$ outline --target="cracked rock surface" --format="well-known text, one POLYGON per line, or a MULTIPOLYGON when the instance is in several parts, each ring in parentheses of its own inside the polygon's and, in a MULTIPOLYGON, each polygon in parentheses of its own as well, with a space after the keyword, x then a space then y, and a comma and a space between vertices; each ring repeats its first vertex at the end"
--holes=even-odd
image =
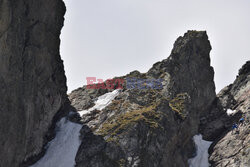
POLYGON ((218 94, 220 104, 225 108, 224 113, 227 109, 231 109, 237 112, 233 115, 228 117, 227 122, 229 118, 231 124, 235 123, 239 124, 239 119, 242 118, 245 120, 243 124, 239 126, 238 130, 234 132, 231 131, 231 126, 225 129, 224 128, 224 133, 222 133, 216 137, 215 136, 215 141, 210 149, 210 154, 211 154, 209 159, 213 167, 246 167, 250 166, 250 135, 249 131, 250 127, 249 121, 250 123, 250 61, 247 61, 242 67, 239 71, 239 74, 233 84, 226 87, 218 94))
MULTIPOLYGON (((215 88, 213 80, 214 74, 213 68, 210 65, 210 59, 209 55, 211 48, 206 32, 202 31, 188 31, 184 36, 177 38, 170 56, 166 59, 160 62, 155 63, 147 73, 141 74, 137 70, 127 75, 142 79, 156 79, 161 78, 163 85, 161 89, 123 89, 117 97, 105 108, 100 111, 96 110, 82 116, 83 127, 81 131, 81 144, 76 157, 76 167, 112 167, 121 166, 134 167, 138 166, 149 167, 163 167, 167 166, 178 167, 188 166, 188 160, 192 155, 194 151, 192 137, 198 133, 199 118, 201 114, 205 112, 214 100, 215 96, 215 88)), ((88 90, 84 87, 72 92, 69 96, 73 105, 80 110, 86 108, 89 99, 93 99, 100 95, 99 90, 88 90)), ((122 78, 126 79, 126 76, 122 78)))
POLYGON ((59 40, 60 31, 63 25, 63 18, 65 11, 65 6, 61 0, 0 0, 0 98, 1 96, 0 105, 0 167, 16 167, 30 158, 41 153, 43 146, 47 141, 47 133, 52 125, 53 119, 58 111, 63 108, 64 104, 67 100, 66 92, 67 90, 63 64, 59 54, 59 50, 60 38, 59 40))

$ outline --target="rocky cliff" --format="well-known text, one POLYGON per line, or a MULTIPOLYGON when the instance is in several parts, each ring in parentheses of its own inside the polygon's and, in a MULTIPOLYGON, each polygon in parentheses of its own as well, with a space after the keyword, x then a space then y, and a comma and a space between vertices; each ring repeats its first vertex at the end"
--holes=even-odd
POLYGON ((205 119, 202 120, 207 120, 205 124, 201 126, 206 128, 202 128, 202 132, 205 136, 203 137, 209 138, 214 140, 214 142, 209 150, 210 154, 210 158, 209 159, 212 167, 219 167, 223 166, 230 167, 246 167, 250 166, 250 137, 249 133, 250 109, 250 61, 248 61, 242 67, 239 71, 239 74, 233 83, 221 90, 217 96, 215 102, 212 106, 212 110, 210 110, 205 119), (236 130, 232 131, 232 124, 237 123, 239 127, 236 130), (239 120, 240 118, 244 118, 244 123, 240 125, 239 120))
MULTIPOLYGON (((81 131, 81 144, 76 157, 76 167, 94 167, 141 166, 145 167, 176 166, 188 166, 188 158, 192 156, 194 150, 192 138, 198 131, 200 115, 204 114, 215 99, 215 88, 213 80, 214 73, 213 69, 210 65, 210 59, 209 55, 211 48, 206 32, 188 31, 183 37, 179 37, 176 41, 170 56, 166 59, 160 62, 155 63, 151 69, 146 73, 142 74, 137 71, 132 72, 128 75, 121 77, 126 80, 130 77, 134 77, 141 80, 137 84, 145 88, 143 89, 128 89, 124 87, 116 98, 105 108, 101 110, 94 110, 82 116, 81 121, 84 125, 81 131), (162 79, 162 87, 158 89, 154 89, 142 79, 162 79)), ((90 107, 92 102, 91 100, 104 93, 96 89, 89 90, 85 87, 76 90, 69 96, 72 103, 78 110, 86 109, 90 107)))
MULTIPOLYGON (((250 102, 250 65, 249 61, 239 70, 239 74, 233 84, 226 87, 216 96, 213 79, 214 73, 210 63, 209 55, 211 48, 206 32, 188 31, 184 36, 177 39, 170 56, 165 60, 155 63, 147 73, 142 73, 135 71, 118 78, 127 81, 132 77, 137 79, 136 88, 128 89, 126 82, 121 85, 125 88, 116 93, 116 97, 104 108, 96 109, 86 112, 80 117, 75 114, 69 116, 70 120, 83 124, 80 137, 81 143, 75 158, 77 167, 111 167, 122 166, 134 167, 138 166, 145 167, 181 167, 188 166, 188 159, 194 155, 195 150, 192 138, 196 133, 201 133, 206 140, 214 141, 209 150, 210 155, 209 160, 213 167, 227 166, 232 167, 241 167, 250 166, 249 116, 250 102), (234 123, 239 123, 239 118, 244 118, 244 123, 240 124, 239 128, 232 132, 231 128, 234 123), (161 79, 161 86, 154 90, 152 81, 161 79)), ((65 6, 61 0, 0 0, 0 133, 0 167, 10 167, 27 166, 34 162, 42 156, 45 150, 45 145, 53 136, 55 122, 69 111, 69 103, 66 93, 66 78, 64 74, 63 63, 59 55, 60 33, 64 21, 65 6)), ((95 105, 96 98, 114 90, 89 89, 85 86, 72 92, 69 97, 76 110, 87 110, 95 105)))
POLYGON ((66 93, 66 79, 64 73, 63 63, 59 54, 59 47, 60 41, 59 37, 61 28, 62 28, 64 19, 65 7, 61 0, 22 0, 18 1, 10 0, 0 0, 0 95, 1 99, 0 104, 0 167, 15 167, 32 157, 41 153, 43 145, 47 142, 48 138, 47 133, 50 127, 52 127, 52 121, 57 113, 62 110, 67 100, 66 93))

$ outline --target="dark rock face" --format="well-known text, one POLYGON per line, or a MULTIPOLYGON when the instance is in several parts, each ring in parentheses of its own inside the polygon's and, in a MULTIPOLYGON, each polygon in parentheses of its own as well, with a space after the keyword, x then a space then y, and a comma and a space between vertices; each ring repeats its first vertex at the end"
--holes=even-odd
MULTIPOLYGON (((157 167, 174 166, 179 167, 188 166, 187 160, 191 157, 194 150, 192 140, 192 136, 198 133, 198 128, 200 115, 205 112, 215 99, 215 88, 213 80, 214 73, 210 63, 209 53, 211 48, 206 32, 188 31, 183 37, 179 37, 175 43, 171 55, 166 59, 153 65, 153 66, 147 73, 143 74, 135 71, 127 76, 122 77, 125 79, 130 76, 147 79, 157 79, 161 78, 163 86, 161 89, 123 89, 117 97, 107 107, 100 111, 95 110, 90 113, 83 116, 82 121, 85 125, 81 131, 81 137, 82 143, 78 151, 76 158, 76 167, 103 167, 130 166, 157 167)), ((81 101, 81 99, 90 99, 95 98, 99 95, 98 90, 92 90, 88 96, 86 88, 81 88, 69 95, 75 100, 72 104, 81 109, 88 105, 88 100, 81 101), (81 91, 84 91, 84 97, 79 98, 78 93, 81 97, 81 91), (81 106, 77 105, 81 103, 81 106)))
POLYGON ((237 103, 233 96, 230 92, 231 87, 233 86, 231 84, 220 91, 210 107, 207 111, 207 112, 202 114, 201 116, 199 130, 202 134, 203 135, 203 139, 211 141, 214 141, 218 139, 218 136, 222 136, 221 135, 226 133, 231 130, 231 128, 234 122, 238 121, 240 118, 242 114, 239 112, 231 116, 227 115, 227 109, 235 109, 235 107, 237 103))
MULTIPOLYGON (((236 111, 235 115, 230 116, 219 116, 212 121, 216 122, 220 122, 223 127, 220 133, 215 135, 214 131, 211 130, 209 134, 212 136, 215 141, 210 149, 210 154, 211 154, 209 159, 213 167, 219 167, 223 166, 232 167, 241 167, 250 166, 250 134, 249 136, 250 109, 250 60, 239 70, 239 74, 233 84, 226 87, 217 95, 218 99, 217 100, 220 105, 223 109, 220 110, 220 113, 224 113, 220 115, 225 115, 226 109, 231 109, 236 111), (231 131, 231 126, 234 122, 239 124, 239 119, 243 117, 245 123, 239 126, 238 131, 234 132, 231 131)), ((205 129, 204 134, 208 133, 205 129)))
POLYGON ((52 119, 59 110, 63 108, 67 98, 66 93, 66 79, 64 74, 63 63, 59 55, 60 31, 63 25, 63 18, 65 11, 65 6, 61 0, 24 0, 20 1, 8 0, 0 0, 0 89, 0 95, 1 99, 0 104, 0 167, 15 167, 29 158, 40 153, 46 140, 45 136, 52 124, 52 119))

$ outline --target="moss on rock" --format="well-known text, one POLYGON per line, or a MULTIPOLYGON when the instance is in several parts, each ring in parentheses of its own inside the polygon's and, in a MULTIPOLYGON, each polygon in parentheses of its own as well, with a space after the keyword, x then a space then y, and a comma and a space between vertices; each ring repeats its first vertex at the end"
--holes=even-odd
POLYGON ((169 105, 173 111, 174 111, 183 119, 185 119, 187 117, 188 113, 185 111, 187 102, 189 102, 189 98, 190 98, 188 94, 186 93, 179 93, 181 94, 177 94, 175 98, 172 99, 169 103, 169 105))
MULTIPOLYGON (((108 135, 111 137, 117 136, 118 135, 122 133, 123 131, 124 130, 131 126, 140 121, 143 121, 152 128, 158 128, 159 126, 158 120, 159 121, 161 117, 160 113, 157 113, 156 110, 158 103, 153 103, 153 104, 146 107, 142 107, 136 110, 131 111, 123 114, 121 114, 111 120, 107 120, 98 131, 97 133, 104 136, 108 135)), ((109 138, 108 140, 113 142, 113 138, 109 138)))

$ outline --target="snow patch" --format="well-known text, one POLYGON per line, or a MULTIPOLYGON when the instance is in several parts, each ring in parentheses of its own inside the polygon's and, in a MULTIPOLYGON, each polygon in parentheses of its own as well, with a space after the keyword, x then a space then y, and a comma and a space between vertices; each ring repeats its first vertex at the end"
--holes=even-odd
POLYGON ((82 127, 82 125, 71 122, 64 117, 57 124, 56 130, 57 132, 55 137, 52 141, 47 144, 48 148, 44 156, 37 162, 33 165, 30 167, 73 167, 75 164, 75 160, 76 154, 81 142, 80 143, 79 136, 79 132, 82 127))
POLYGON ((209 167, 210 163, 209 165, 208 158, 209 157, 208 150, 209 148, 212 143, 213 142, 206 141, 202 139, 202 135, 198 134, 200 135, 195 135, 193 138, 194 141, 196 146, 196 155, 195 157, 188 160, 189 166, 190 167, 209 167))
MULTIPOLYGON (((80 139, 79 138, 82 125, 69 121, 66 117, 63 117, 56 125, 56 135, 54 139, 48 143, 46 152, 44 156, 38 161, 30 167, 74 167, 75 165, 75 158, 79 147, 81 143, 80 139)), ((96 110, 101 110, 110 104, 113 99, 119 94, 119 90, 115 90, 111 92, 98 97, 98 99, 95 103, 95 106, 88 110, 84 110, 80 112, 81 116, 93 110, 98 109, 96 110)), ((71 112, 68 114, 71 115, 75 113, 71 112)))
POLYGON ((118 95, 120 91, 117 89, 113 91, 105 94, 101 96, 99 96, 93 107, 87 110, 78 111, 81 117, 85 114, 87 114, 94 110, 101 110, 103 109, 111 103, 114 98, 118 95))
POLYGON ((238 111, 235 110, 227 109, 227 114, 228 116, 233 115, 238 111))

